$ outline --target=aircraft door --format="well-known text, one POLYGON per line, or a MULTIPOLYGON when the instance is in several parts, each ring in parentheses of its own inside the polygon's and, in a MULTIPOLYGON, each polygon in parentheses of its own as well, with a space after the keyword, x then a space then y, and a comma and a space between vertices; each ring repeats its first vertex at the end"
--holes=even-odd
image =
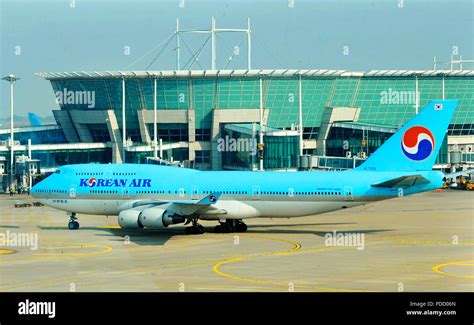
POLYGON ((191 199, 198 199, 198 195, 199 189, 198 185, 194 185, 192 186, 191 195, 191 199))
POLYGON ((77 188, 75 184, 71 184, 69 190, 69 198, 72 199, 76 199, 77 192, 77 188))
MULTIPOLYGON (((106 213, 112 208, 114 208, 114 205, 118 206, 119 205, 119 201, 113 199, 114 195, 113 194, 114 187, 109 187, 111 188, 106 188, 108 198, 103 200, 102 205, 103 212, 106 213)), ((103 177, 106 181, 109 180, 113 180, 114 176, 112 170, 112 169, 109 165, 105 170, 103 176, 103 177)))
MULTIPOLYGON (((130 199, 129 188, 127 187, 128 183, 127 185, 118 187, 118 190, 121 195, 121 199, 117 199, 116 201, 116 205, 119 210, 120 210, 120 206, 130 199)), ((120 179, 120 176, 117 177, 120 179)))
POLYGON ((124 186, 120 186, 120 190, 122 198, 123 199, 129 199, 130 197, 129 191, 128 187, 124 186))
POLYGON ((261 195, 260 186, 258 185, 254 185, 252 191, 252 199, 255 200, 260 200, 260 193, 261 195))
POLYGON ((346 201, 353 201, 353 188, 350 186, 345 186, 344 189, 344 197, 346 201))

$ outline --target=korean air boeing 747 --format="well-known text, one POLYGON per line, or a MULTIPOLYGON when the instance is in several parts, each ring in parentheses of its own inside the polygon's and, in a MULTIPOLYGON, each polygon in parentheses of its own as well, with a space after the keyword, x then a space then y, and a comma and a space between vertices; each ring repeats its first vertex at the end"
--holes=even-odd
POLYGON ((267 172, 241 171, 203 171, 167 166, 123 164, 84 164, 64 166, 32 188, 31 195, 48 206, 66 211, 70 216, 69 229, 79 229, 76 214, 118 215, 118 224, 124 228, 135 228, 162 229, 175 224, 192 224, 185 229, 187 234, 201 234, 205 229, 198 223, 199 219, 219 221, 215 232, 243 232, 248 229, 243 219, 256 218, 302 217, 357 206, 373 202, 436 189, 442 187, 444 174, 432 169, 457 104, 456 100, 437 100, 432 102, 393 135, 359 167, 352 170, 342 171, 267 172))

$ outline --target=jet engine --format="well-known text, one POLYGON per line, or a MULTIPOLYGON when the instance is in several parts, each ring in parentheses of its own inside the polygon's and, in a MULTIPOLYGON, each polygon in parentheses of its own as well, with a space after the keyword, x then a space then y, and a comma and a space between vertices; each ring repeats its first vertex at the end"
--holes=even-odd
POLYGON ((121 228, 144 228, 142 227, 144 226, 139 223, 139 216, 141 212, 140 210, 130 209, 119 212, 118 221, 118 222, 121 228))
POLYGON ((162 229, 167 227, 173 224, 183 223, 187 220, 185 216, 178 215, 168 211, 162 208, 154 207, 146 208, 142 210, 133 209, 129 209, 121 212, 118 217, 118 221, 119 225, 123 228, 133 228, 162 229))

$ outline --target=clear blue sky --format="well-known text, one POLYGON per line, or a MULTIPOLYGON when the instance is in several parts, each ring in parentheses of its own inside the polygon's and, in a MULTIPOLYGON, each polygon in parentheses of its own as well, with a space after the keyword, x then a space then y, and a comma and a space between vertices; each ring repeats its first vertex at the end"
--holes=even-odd
MULTIPOLYGON (((74 9, 70 7, 71 0, 0 0, 0 75, 15 74, 22 79, 15 84, 15 100, 16 114, 26 115, 31 110, 43 116, 50 115, 52 109, 57 109, 50 83, 41 78, 34 76, 34 72, 44 72, 126 70, 144 70, 158 50, 130 67, 128 66, 172 34, 175 28, 176 18, 180 18, 182 28, 209 28, 212 15, 216 17, 218 28, 246 27, 247 17, 251 18, 253 34, 253 68, 344 69, 362 71, 374 69, 431 69, 433 56, 441 60, 448 60, 454 45, 465 59, 474 59, 474 0, 404 0, 402 8, 399 7, 401 0, 294 0, 294 7, 289 6, 290 0, 184 0, 184 8, 180 8, 180 0, 140 0, 118 1, 76 0, 74 9), (124 46, 130 46, 130 56, 124 53, 124 46), (16 46, 21 46, 21 55, 15 55, 16 46), (343 48, 349 46, 349 55, 343 55, 343 48)), ((218 68, 224 67, 235 45, 241 45, 241 55, 234 57, 228 68, 246 68, 246 43, 244 34, 220 34, 218 40, 218 68)), ((151 67, 150 70, 163 70, 176 68, 173 42, 151 67)), ((8 83, 2 81, 0 87, 0 118, 9 117, 8 83)), ((197 50, 206 37, 188 35, 183 38, 192 50, 197 50)), ((203 68, 210 68, 210 41, 201 55, 199 61, 203 68)), ((189 59, 186 47, 182 44, 182 65, 189 59)), ((192 69, 200 69, 197 64, 192 69)))

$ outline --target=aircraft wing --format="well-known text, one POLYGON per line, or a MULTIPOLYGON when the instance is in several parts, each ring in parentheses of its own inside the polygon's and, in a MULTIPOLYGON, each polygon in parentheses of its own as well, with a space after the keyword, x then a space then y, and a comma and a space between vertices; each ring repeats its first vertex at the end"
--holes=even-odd
POLYGON ((200 210, 205 210, 207 214, 210 210, 212 214, 225 214, 226 211, 213 207, 220 197, 220 193, 215 192, 208 195, 200 200, 175 200, 145 201, 138 201, 133 204, 133 207, 146 206, 151 206, 168 205, 166 209, 167 210, 183 216, 190 215, 200 210))
POLYGON ((418 185, 428 184, 430 181, 424 177, 420 175, 412 175, 408 176, 403 176, 382 182, 380 183, 370 185, 374 187, 395 188, 406 188, 411 186, 418 185))

